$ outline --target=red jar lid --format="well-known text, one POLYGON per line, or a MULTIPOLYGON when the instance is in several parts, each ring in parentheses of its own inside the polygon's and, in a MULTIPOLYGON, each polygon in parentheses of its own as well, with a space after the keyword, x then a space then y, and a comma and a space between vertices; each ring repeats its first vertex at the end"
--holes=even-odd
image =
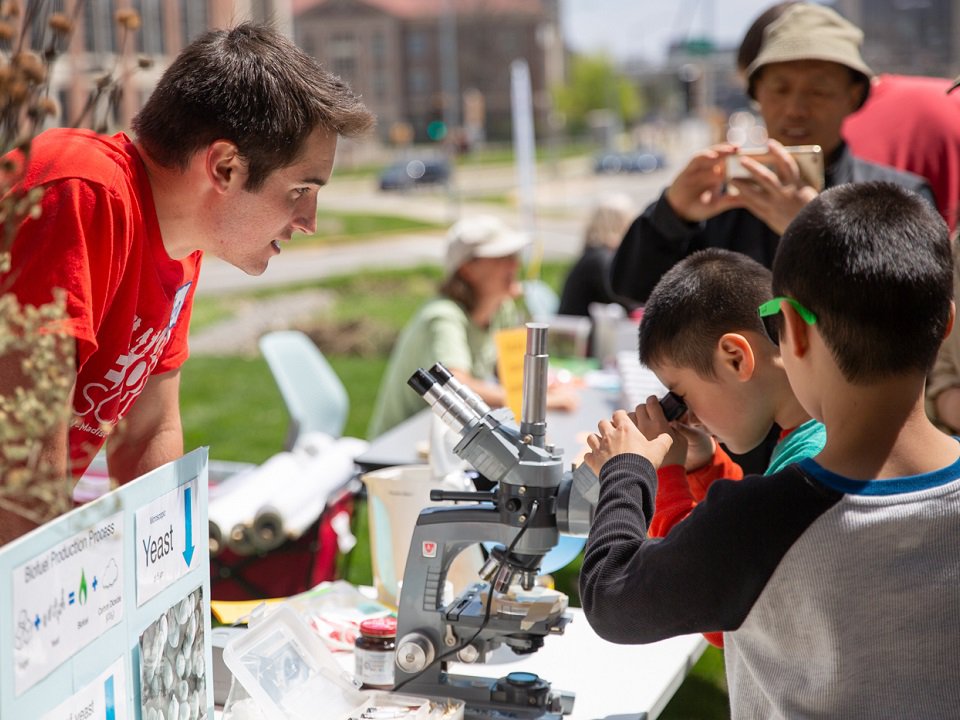
POLYGON ((364 635, 375 637, 395 637, 397 630, 397 622, 396 617, 392 617, 375 618, 362 621, 360 625, 360 632, 364 635))

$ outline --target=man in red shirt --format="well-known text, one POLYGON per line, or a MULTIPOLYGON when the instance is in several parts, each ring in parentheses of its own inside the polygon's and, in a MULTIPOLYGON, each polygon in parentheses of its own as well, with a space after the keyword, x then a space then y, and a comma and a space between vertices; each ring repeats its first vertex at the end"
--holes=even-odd
MULTIPOLYGON (((44 437, 40 453, 48 465, 44 475, 78 478, 105 442, 110 476, 123 483, 184 454, 179 406, 179 368, 186 358, 189 317, 202 255, 208 252, 255 276, 296 232, 315 232, 317 192, 330 178, 338 137, 361 135, 374 119, 343 82, 328 73, 282 35, 266 27, 246 23, 228 31, 211 31, 187 47, 170 66, 133 124, 134 140, 121 133, 110 137, 73 129, 53 129, 36 136, 26 157, 16 157, 24 166, 15 194, 42 187, 39 215, 27 217, 16 229, 9 272, 0 276, 0 292, 12 291, 23 306, 49 304, 56 288, 65 292, 67 319, 62 326, 75 340, 75 351, 62 365, 72 368, 72 414, 44 437)), ((10 397, 31 381, 22 365, 23 353, 0 352, 0 396, 10 397)), ((28 529, 0 509, 0 544, 28 529)), ((0 468, 0 482, 17 467, 0 468)))
POLYGON ((845 119, 842 132, 853 153, 867 160, 915 173, 927 179, 933 191, 938 209, 952 231, 956 228, 960 206, 960 93, 947 93, 953 81, 943 78, 883 74, 874 78, 869 98, 863 108, 845 119))

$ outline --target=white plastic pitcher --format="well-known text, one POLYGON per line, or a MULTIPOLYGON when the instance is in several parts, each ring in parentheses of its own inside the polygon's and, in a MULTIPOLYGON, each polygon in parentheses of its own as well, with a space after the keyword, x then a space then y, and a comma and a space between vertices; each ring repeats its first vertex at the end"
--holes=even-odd
MULTIPOLYGON (((385 468, 367 473, 362 478, 367 490, 372 571, 378 600, 394 607, 398 606, 399 590, 416 521, 421 509, 429 506, 450 504, 433 502, 429 498, 430 489, 464 490, 473 488, 462 485, 463 474, 453 473, 444 478, 436 478, 429 465, 410 465, 385 468), (462 480, 458 485, 456 477, 462 480)), ((456 595, 471 584, 479 581, 478 572, 483 561, 479 544, 462 551, 453 562, 447 576, 456 595)))

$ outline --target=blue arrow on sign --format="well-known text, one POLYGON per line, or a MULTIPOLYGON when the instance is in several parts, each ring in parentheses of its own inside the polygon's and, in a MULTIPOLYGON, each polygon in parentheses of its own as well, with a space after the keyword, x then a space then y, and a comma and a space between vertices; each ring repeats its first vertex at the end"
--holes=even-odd
POLYGON ((182 553, 186 564, 189 567, 191 563, 195 548, 192 538, 192 515, 191 488, 187 487, 184 491, 185 515, 185 549, 182 553))
POLYGON ((114 677, 112 675, 107 678, 104 685, 105 697, 105 720, 116 720, 116 706, 114 686, 114 677))

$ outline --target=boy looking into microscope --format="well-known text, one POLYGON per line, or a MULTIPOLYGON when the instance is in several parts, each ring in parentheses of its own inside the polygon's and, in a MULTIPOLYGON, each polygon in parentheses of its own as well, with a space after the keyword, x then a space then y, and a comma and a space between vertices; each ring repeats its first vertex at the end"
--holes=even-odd
POLYGON ((773 268, 773 299, 760 305, 759 314, 779 320, 781 360, 802 408, 828 428, 824 451, 766 478, 749 476, 738 482, 715 481, 705 499, 661 541, 647 536, 656 490, 656 468, 662 464, 676 435, 654 397, 636 411, 636 423, 621 410, 589 438, 591 464, 600 464, 601 493, 582 568, 580 587, 585 614, 597 633, 614 643, 650 642, 678 634, 724 630, 726 671, 733 717, 952 717, 960 700, 954 631, 960 623, 960 444, 928 421, 923 402, 924 379, 953 320, 951 253, 946 225, 933 208, 918 196, 888 183, 867 183, 830 188, 804 208, 783 236, 773 268))
MULTIPOLYGON (((746 453, 760 445, 775 424, 783 428, 764 475, 769 475, 798 460, 818 454, 826 440, 823 424, 811 419, 793 394, 782 363, 773 327, 767 327, 757 313, 757 306, 771 299, 771 271, 744 254, 712 247, 685 258, 665 274, 650 295, 640 327, 640 359, 689 408, 683 424, 675 423, 674 443, 659 470, 654 514, 648 531, 651 537, 665 537, 704 497, 713 481, 722 478, 737 480, 743 478, 743 470, 731 460, 713 438, 719 439, 735 453, 746 453)), ((706 633, 707 641, 722 648, 722 633, 706 633)), ((591 467, 599 475, 600 467, 591 467)))

